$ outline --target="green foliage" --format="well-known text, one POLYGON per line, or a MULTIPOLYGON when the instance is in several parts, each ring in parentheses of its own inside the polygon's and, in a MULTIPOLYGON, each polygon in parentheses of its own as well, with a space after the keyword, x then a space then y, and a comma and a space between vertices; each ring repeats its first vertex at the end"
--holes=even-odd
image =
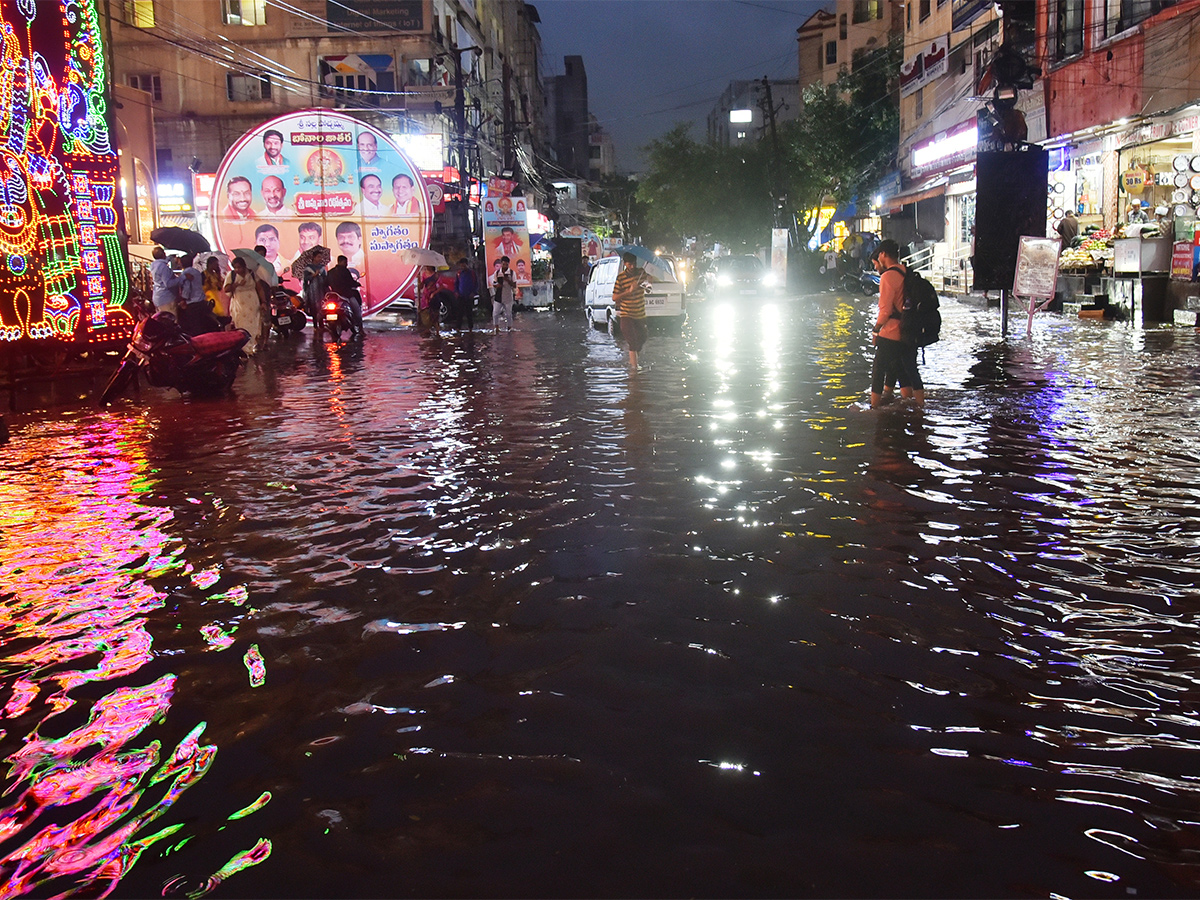
MULTIPOLYGON (((839 205, 867 192, 893 165, 898 136, 898 118, 890 78, 900 65, 898 44, 856 58, 853 71, 843 74, 835 86, 816 85, 805 90, 803 111, 797 120, 779 125, 779 177, 787 197, 789 212, 803 222, 806 212, 828 202, 839 205)), ((647 225, 655 230, 693 236, 736 247, 757 248, 768 243, 773 214, 771 195, 776 163, 773 143, 769 138, 752 145, 726 148, 697 143, 688 136, 690 125, 684 122, 646 147, 649 167, 637 190, 637 199, 644 203, 647 225)))
POLYGON ((647 147, 650 168, 638 187, 638 198, 646 204, 649 225, 657 231, 696 236, 735 247, 758 247, 765 242, 771 223, 771 203, 766 150, 762 144, 727 148, 695 143, 686 135, 690 125, 682 123, 647 147))

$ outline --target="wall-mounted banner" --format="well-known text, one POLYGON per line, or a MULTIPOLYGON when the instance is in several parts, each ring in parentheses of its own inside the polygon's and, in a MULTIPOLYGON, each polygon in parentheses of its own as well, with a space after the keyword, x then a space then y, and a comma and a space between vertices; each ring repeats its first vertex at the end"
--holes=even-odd
POLYGON ((921 47, 917 53, 902 63, 900 73, 900 90, 902 98, 908 96, 924 85, 946 74, 948 65, 949 35, 944 35, 921 47))
POLYGON ((225 252, 262 245, 281 277, 290 278, 290 265, 301 251, 318 244, 328 247, 333 258, 345 254, 363 284, 364 312, 374 313, 405 293, 415 282, 416 269, 399 261, 399 250, 428 246, 433 218, 427 189, 418 169, 386 134, 343 113, 326 110, 308 110, 277 117, 246 133, 231 149, 219 166, 212 204, 216 244, 225 252))

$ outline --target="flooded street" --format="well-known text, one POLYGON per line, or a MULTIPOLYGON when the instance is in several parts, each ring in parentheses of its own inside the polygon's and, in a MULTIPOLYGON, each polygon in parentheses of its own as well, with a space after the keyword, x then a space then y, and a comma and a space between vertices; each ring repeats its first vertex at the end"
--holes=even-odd
POLYGON ((139 399, 8 415, 13 440, 0 450, 0 536, 3 894, 260 897, 840 896, 851 897, 1190 897, 1200 889, 1200 453, 1200 343, 1195 332, 1042 316, 1030 341, 1016 312, 1004 344, 996 309, 946 300, 941 342, 926 350, 927 410, 865 411, 873 301, 826 295, 773 302, 696 303, 681 334, 652 337, 632 377, 622 349, 576 314, 524 313, 512 334, 427 338, 377 322, 365 344, 327 350, 305 337, 247 364, 232 398, 194 403, 144 385, 139 399))

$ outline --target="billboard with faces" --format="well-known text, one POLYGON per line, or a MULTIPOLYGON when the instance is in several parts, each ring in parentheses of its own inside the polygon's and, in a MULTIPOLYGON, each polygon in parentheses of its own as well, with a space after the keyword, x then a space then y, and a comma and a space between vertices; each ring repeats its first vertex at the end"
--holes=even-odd
MULTIPOLYGON (((321 109, 290 113, 260 124, 241 138, 226 155, 218 169, 211 207, 217 244, 225 252, 262 245, 280 277, 291 278, 291 263, 305 250, 318 244, 329 248, 333 260, 343 254, 359 275, 366 313, 376 312, 412 290, 418 273, 415 267, 401 263, 398 255, 402 249, 427 246, 432 228, 432 213, 421 173, 388 135, 344 113, 321 109)), ((288 286, 300 287, 294 279, 288 286)))

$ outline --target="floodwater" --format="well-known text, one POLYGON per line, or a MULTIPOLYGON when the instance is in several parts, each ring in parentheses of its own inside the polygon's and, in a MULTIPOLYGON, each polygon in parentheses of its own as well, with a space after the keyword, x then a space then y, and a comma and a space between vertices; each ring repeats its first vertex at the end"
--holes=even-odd
POLYGON ((1194 332, 1041 316, 1028 340, 1020 317, 1003 343, 997 312, 976 302, 946 302, 943 341, 926 352, 927 410, 861 411, 869 376, 869 300, 830 296, 695 305, 683 333, 652 338, 637 376, 607 333, 588 330, 580 314, 526 313, 513 334, 433 339, 379 323, 364 346, 278 345, 239 376, 237 397, 196 403, 153 388, 104 412, 78 405, 8 416, 13 438, 0 452, 1 895, 111 892, 114 897, 687 897, 1191 897, 1200 889, 1200 462, 1200 342, 1194 332))

